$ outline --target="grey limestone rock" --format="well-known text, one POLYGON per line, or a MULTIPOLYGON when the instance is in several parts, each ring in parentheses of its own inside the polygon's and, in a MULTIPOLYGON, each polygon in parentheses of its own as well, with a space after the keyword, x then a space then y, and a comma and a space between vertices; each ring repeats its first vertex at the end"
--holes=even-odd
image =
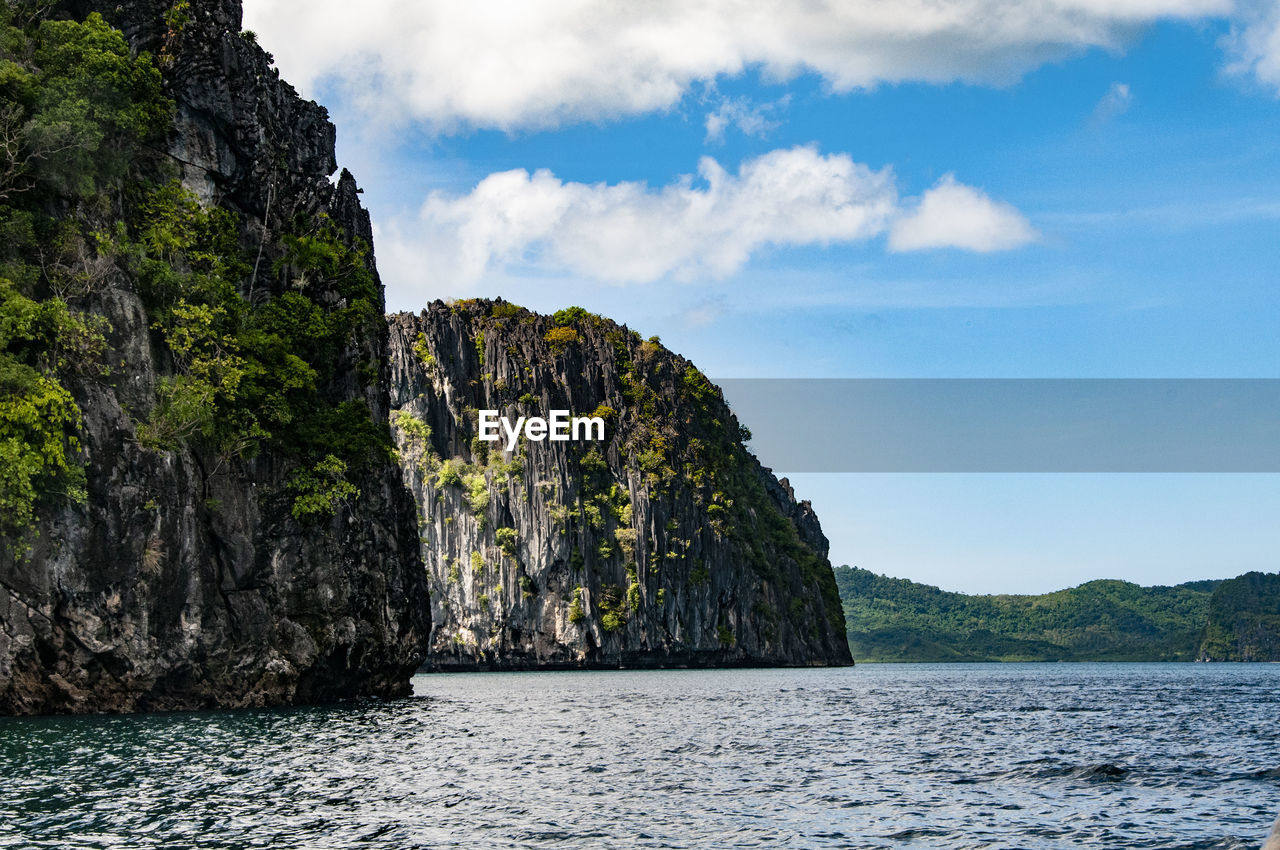
MULTIPOLYGON (((290 471, 287 461, 269 450, 223 467, 189 449, 168 452, 146 451, 136 440, 135 424, 150 411, 158 376, 170 368, 150 332, 150 322, 132 281, 122 273, 89 307, 110 321, 109 379, 79 381, 71 387, 84 414, 83 446, 88 482, 87 503, 64 505, 43 516, 29 553, 7 545, 0 557, 0 713, 85 712, 284 704, 368 695, 403 696, 423 656, 429 612, 412 503, 390 461, 363 471, 354 482, 362 494, 320 527, 295 520, 283 485, 290 471)), ((321 106, 302 100, 272 67, 268 56, 241 32, 238 0, 190 3, 191 20, 176 32, 162 22, 169 2, 64 2, 59 13, 82 17, 95 10, 126 32, 135 47, 157 55, 177 111, 169 148, 184 183, 205 201, 240 213, 242 246, 250 254, 264 247, 263 269, 275 259, 273 234, 295 213, 327 213, 347 236, 371 241, 368 217, 359 205, 355 181, 344 171, 335 183, 334 129, 321 106)), ((331 399, 364 400, 378 422, 387 417, 386 333, 380 330, 350 344, 324 393, 331 399), (372 379, 359 371, 360 362, 384 364, 372 379)), ((254 278, 260 299, 282 284, 265 274, 254 278)))
POLYGON ((717 390, 686 360, 614 323, 588 314, 556 321, 499 301, 466 301, 390 317, 392 418, 405 482, 417 498, 423 557, 430 577, 433 621, 428 665, 435 670, 647 666, 818 665, 850 663, 842 611, 820 526, 808 502, 801 502, 742 446, 740 427, 717 390), (563 408, 577 414, 599 413, 607 422, 605 441, 524 441, 513 453, 477 439, 477 410, 496 409, 511 420, 563 408))

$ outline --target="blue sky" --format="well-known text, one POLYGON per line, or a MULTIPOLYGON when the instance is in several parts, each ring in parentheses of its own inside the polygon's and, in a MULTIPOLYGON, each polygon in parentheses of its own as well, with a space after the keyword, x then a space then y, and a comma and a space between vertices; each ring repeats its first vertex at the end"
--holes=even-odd
MULTIPOLYGON (((500 4, 474 15, 437 2, 412 9, 382 0, 355 9, 325 0, 300 24, 281 0, 246 0, 246 22, 304 94, 327 104, 338 127, 339 161, 357 174, 373 217, 389 309, 417 309, 435 297, 501 296, 541 311, 578 303, 661 339, 714 377, 1280 377, 1280 14, 1272 4, 1210 0, 1038 0, 820 4, 619 4, 592 9, 568 2, 500 4)), ((1040 591, 1107 576, 1159 584, 1280 567, 1280 479, 1265 475, 794 475, 798 496, 812 499, 832 543, 832 560, 963 591, 1040 591)))

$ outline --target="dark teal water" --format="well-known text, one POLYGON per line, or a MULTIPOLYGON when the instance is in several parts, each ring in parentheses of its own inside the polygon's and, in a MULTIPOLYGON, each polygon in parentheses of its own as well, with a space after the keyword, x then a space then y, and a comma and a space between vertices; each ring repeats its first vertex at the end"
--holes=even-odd
POLYGON ((1280 807, 1280 665, 868 665, 852 669, 445 675, 416 678, 414 700, 323 708, 139 716, 0 720, 0 847, 402 848, 425 847, 640 847, 1257 848, 1280 807))

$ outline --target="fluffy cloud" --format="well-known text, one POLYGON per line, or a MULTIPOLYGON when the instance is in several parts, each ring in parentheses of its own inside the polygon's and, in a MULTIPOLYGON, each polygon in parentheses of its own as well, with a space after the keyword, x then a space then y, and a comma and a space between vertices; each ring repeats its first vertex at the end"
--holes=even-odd
POLYGON ((893 224, 889 237, 889 248, 894 251, 910 251, 950 247, 983 253, 1012 249, 1036 240, 1039 236, 1026 219, 1011 205, 993 200, 981 191, 956 182, 952 175, 946 175, 939 183, 924 194, 915 209, 899 217, 893 224))
POLYGON ((561 181, 550 172, 515 170, 489 175, 469 193, 459 197, 431 194, 413 223, 393 224, 379 244, 419 245, 424 259, 429 257, 434 277, 465 285, 501 265, 526 263, 615 283, 647 282, 664 277, 722 277, 739 269, 756 249, 769 244, 794 245, 865 239, 883 231, 897 204, 892 174, 855 163, 846 155, 823 156, 811 147, 775 151, 743 163, 736 175, 729 173, 707 156, 698 165, 699 186, 689 176, 656 191, 636 182, 591 185, 561 181))
POLYGON ((1262 83, 1273 88, 1280 94, 1280 7, 1273 2, 1255 2, 1242 13, 1243 24, 1237 27, 1228 40, 1228 46, 1235 58, 1229 69, 1237 73, 1252 74, 1262 83))
POLYGON ((891 170, 874 170, 842 154, 823 155, 810 146, 774 151, 744 162, 734 175, 707 156, 699 162, 697 180, 688 176, 660 189, 633 182, 592 185, 562 181, 548 171, 513 170, 489 175, 464 196, 430 195, 415 218, 393 222, 377 234, 380 263, 388 277, 409 285, 431 280, 432 294, 457 293, 488 275, 500 275, 513 268, 536 274, 564 274, 611 283, 642 283, 663 279, 722 278, 739 270, 754 253, 767 246, 797 246, 860 242, 888 233, 894 251, 949 246, 984 252, 1015 247, 1034 239, 1035 232, 1018 211, 948 177, 926 193, 915 208, 904 211, 891 170))
POLYGON ((770 116, 785 108, 791 100, 789 95, 771 103, 755 104, 745 98, 723 99, 715 111, 708 113, 705 120, 706 142, 722 142, 727 128, 736 127, 742 134, 750 136, 763 137, 779 126, 780 122, 770 116))
MULTIPOLYGON (((244 0, 246 26, 257 30, 290 79, 307 87, 322 77, 336 76, 354 97, 387 117, 404 115, 443 130, 464 126, 505 128, 539 127, 662 110, 676 104, 692 83, 757 67, 774 79, 815 71, 837 92, 899 81, 1006 83, 1039 64, 1088 47, 1116 48, 1142 26, 1161 19, 1192 19, 1230 13, 1233 0, 813 0, 620 0, 611 4, 584 0, 494 0, 485 4, 440 0, 312 0, 301 16, 294 0, 244 0)), ((1276 73, 1273 49, 1257 65, 1259 75, 1276 73)))

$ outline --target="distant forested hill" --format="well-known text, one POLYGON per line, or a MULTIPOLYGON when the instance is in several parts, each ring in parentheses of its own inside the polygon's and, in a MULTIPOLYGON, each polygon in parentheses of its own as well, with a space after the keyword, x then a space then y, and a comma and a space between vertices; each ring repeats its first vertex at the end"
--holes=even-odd
POLYGON ((1209 602, 1208 619, 1198 656, 1207 660, 1232 661, 1280 661, 1280 574, 1252 572, 1219 584, 1209 602))
POLYGON ((1192 582, 1172 587, 1143 587, 1123 581, 1102 580, 1043 595, 974 596, 949 592, 907 580, 887 578, 859 568, 843 566, 835 570, 847 622, 850 647, 856 661, 1193 660, 1199 656, 1212 601, 1218 614, 1214 634, 1215 658, 1233 659, 1262 649, 1241 650, 1243 646, 1277 648, 1280 631, 1280 575, 1249 574, 1272 580, 1263 590, 1261 581, 1241 588, 1220 604, 1218 590, 1246 580, 1192 582), (1231 643, 1241 617, 1253 627, 1254 642, 1231 643), (1270 618, 1245 614, 1260 605, 1270 604, 1270 618))

